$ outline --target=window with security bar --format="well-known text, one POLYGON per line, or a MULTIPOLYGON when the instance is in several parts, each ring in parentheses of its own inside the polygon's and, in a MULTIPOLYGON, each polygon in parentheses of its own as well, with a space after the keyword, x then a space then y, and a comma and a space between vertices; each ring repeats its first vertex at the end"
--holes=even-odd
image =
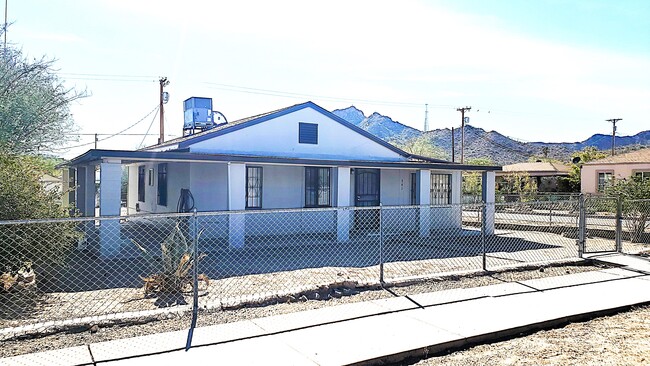
POLYGON ((158 166, 158 175, 157 198, 157 204, 163 206, 167 206, 167 163, 159 163, 158 166))
POLYGON ((305 167, 305 207, 327 207, 331 206, 331 197, 330 168, 312 167, 305 167))
POLYGON ((262 192, 263 172, 262 167, 247 167, 246 181, 247 186, 246 193, 246 208, 251 209, 262 209, 262 192))
POLYGON ((611 182, 613 177, 613 173, 611 172, 601 172, 599 173, 598 174, 598 192, 602 193, 605 189, 611 182))
POLYGON ((431 173, 430 196, 430 205, 446 205, 451 203, 451 174, 445 174, 431 173))
POLYGON ((138 169, 138 187, 137 185, 138 201, 140 202, 144 202, 145 200, 145 166, 139 166, 138 169))

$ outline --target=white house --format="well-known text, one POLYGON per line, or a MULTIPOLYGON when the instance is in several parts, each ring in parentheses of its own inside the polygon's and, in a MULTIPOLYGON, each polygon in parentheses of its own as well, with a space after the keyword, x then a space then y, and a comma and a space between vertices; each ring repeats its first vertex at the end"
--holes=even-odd
MULTIPOLYGON (((202 225, 220 225, 225 229, 210 231, 226 238, 233 247, 243 246, 243 237, 253 232, 257 215, 241 215, 250 210, 288 210, 285 217, 274 215, 278 229, 287 234, 328 231, 336 233, 338 241, 347 241, 356 223, 349 207, 388 206, 439 206, 447 208, 434 215, 421 213, 392 220, 393 225, 407 227, 426 235, 436 227, 461 226, 461 171, 466 170, 483 171, 484 202, 494 202, 494 173, 501 167, 465 165, 409 154, 365 131, 311 102, 307 102, 263 114, 220 125, 208 130, 169 141, 137 151, 109 150, 91 150, 71 160, 67 165, 76 170, 76 207, 86 216, 94 216, 95 193, 94 176, 97 165, 100 172, 99 216, 116 216, 120 215, 120 178, 122 166, 128 166, 128 191, 127 210, 129 215, 178 212, 179 206, 196 208, 199 212, 238 211, 238 215, 207 216, 202 225), (300 224, 287 224, 287 217, 297 217, 289 209, 308 209, 313 208, 332 208, 320 210, 324 216, 318 225, 300 224)), ((101 243, 101 253, 109 256, 117 250, 105 237, 101 243)), ((493 231, 493 213, 486 216, 488 235, 493 231)), ((101 231, 116 231, 103 222, 101 231)))

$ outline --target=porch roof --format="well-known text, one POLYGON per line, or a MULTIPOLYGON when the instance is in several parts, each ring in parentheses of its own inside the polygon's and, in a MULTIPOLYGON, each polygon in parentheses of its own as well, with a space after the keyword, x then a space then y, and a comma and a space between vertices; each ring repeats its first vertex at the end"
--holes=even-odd
POLYGON ((379 168, 430 169, 488 171, 501 171, 501 166, 468 165, 449 162, 413 161, 375 161, 311 159, 263 156, 196 153, 181 150, 160 152, 150 151, 114 150, 91 149, 85 153, 61 165, 71 167, 82 165, 93 165, 105 160, 119 160, 124 164, 144 162, 227 162, 292 165, 341 166, 379 168))

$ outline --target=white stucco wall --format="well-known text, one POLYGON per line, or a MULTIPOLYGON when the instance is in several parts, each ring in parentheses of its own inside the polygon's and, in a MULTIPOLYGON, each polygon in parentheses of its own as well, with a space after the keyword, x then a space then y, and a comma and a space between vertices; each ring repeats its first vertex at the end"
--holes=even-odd
POLYGON ((327 159, 358 160, 372 160, 405 161, 404 157, 322 114, 310 108, 304 109, 270 120, 216 137, 196 143, 190 146, 190 151, 195 152, 230 153, 234 154, 291 157, 327 159), (318 124, 318 144, 300 144, 298 140, 299 122, 312 123, 318 124))
POLYGON ((190 176, 190 165, 186 163, 175 163, 169 162, 167 170, 167 206, 157 205, 158 170, 158 163, 132 164, 128 166, 128 171, 127 210, 129 215, 139 213, 143 214, 148 213, 159 213, 176 212, 179 197, 181 188, 189 188, 190 176), (145 202, 138 202, 138 166, 145 166, 145 202), (148 169, 154 169, 154 181, 152 187, 148 185, 148 169), (139 203, 140 211, 136 213, 136 203, 139 203))
POLYGON ((301 166, 285 166, 267 165, 263 166, 263 186, 262 209, 303 208, 305 204, 304 178, 305 180, 305 168, 301 166))
POLYGON ((189 171, 189 187, 195 201, 195 208, 200 212, 228 210, 228 172, 226 163, 191 163, 189 171))
POLYGON ((650 163, 628 163, 626 164, 621 163, 617 164, 605 164, 583 165, 581 169, 581 193, 597 193, 598 183, 598 173, 605 172, 613 172, 615 179, 623 179, 631 177, 634 174, 641 171, 650 172, 650 163))

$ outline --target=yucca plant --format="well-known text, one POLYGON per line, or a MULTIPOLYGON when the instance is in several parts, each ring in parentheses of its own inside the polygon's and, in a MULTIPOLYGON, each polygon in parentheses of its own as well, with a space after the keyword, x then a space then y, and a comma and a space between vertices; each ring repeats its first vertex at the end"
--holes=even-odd
MULTIPOLYGON (((198 261, 207 255, 203 254, 199 255, 196 264, 192 258, 193 249, 193 243, 187 239, 181 228, 180 223, 177 223, 174 228, 161 244, 161 263, 162 267, 160 272, 152 274, 147 277, 141 277, 144 282, 144 288, 145 296, 151 294, 168 293, 180 293, 185 291, 189 287, 193 286, 193 281, 190 271, 194 265, 198 265, 198 261)), ((134 240, 131 241, 138 247, 145 257, 152 263, 158 262, 153 254, 148 251, 134 240)), ((209 286, 209 278, 204 274, 200 274, 197 279, 209 286)))

